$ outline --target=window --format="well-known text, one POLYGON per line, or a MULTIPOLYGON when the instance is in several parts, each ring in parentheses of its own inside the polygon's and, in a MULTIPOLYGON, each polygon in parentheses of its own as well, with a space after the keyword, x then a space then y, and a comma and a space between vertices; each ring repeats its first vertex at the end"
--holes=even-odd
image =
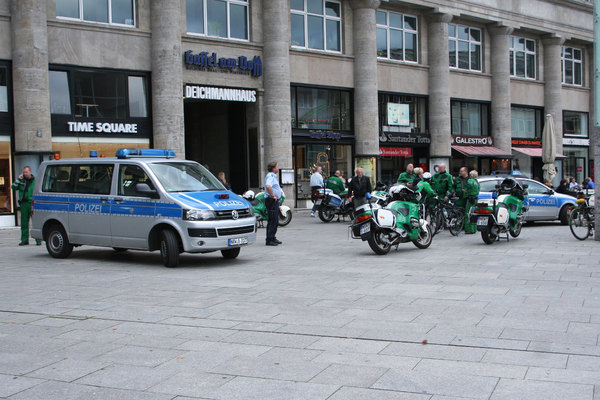
POLYGON ((313 0, 291 0, 291 40, 292 46, 314 49, 341 52, 341 4, 337 1, 313 0))
POLYGON ((548 193, 549 189, 550 190, 547 186, 535 181, 531 180, 527 180, 517 179, 518 182, 522 185, 528 185, 527 192, 530 194, 543 194, 548 193))
POLYGON ((588 137, 588 115, 587 113, 567 111, 563 111, 563 127, 564 135, 573 136, 588 137))
POLYGON ((66 18, 76 19, 84 21, 105 23, 122 25, 135 26, 134 0, 56 0, 56 16, 66 18))
POLYGON ((467 70, 478 71, 482 71, 481 52, 481 30, 460 25, 449 24, 448 28, 449 32, 449 67, 467 70))
POLYGON ((0 112, 8 112, 8 71, 7 67, 0 66, 0 112))
POLYGON ((536 42, 533 40, 511 36, 510 39, 510 72, 511 76, 532 79, 536 79, 536 42))
POLYGON ((511 116, 512 138, 541 138, 541 128, 542 110, 533 108, 515 107, 511 107, 511 116))
POLYGON ((71 115, 71 103, 68 79, 68 75, 66 71, 49 71, 50 97, 50 102, 51 114, 58 114, 71 115))
POLYGON ((416 17, 393 12, 377 11, 376 17, 377 23, 377 57, 412 62, 417 62, 417 37, 418 29, 416 17))
POLYGON ((426 122, 426 107, 427 99, 422 97, 407 96, 387 94, 379 94, 379 116, 380 128, 382 132, 422 133, 427 133, 426 122))
POLYGON ((351 130, 350 107, 350 91, 321 89, 301 87, 292 87, 291 91, 292 103, 292 127, 304 129, 324 129, 347 130, 351 130))
POLYGON ((128 76, 128 87, 129 107, 130 117, 134 117, 138 118, 143 117, 147 117, 147 110, 146 105, 147 91, 145 85, 145 78, 137 76, 128 76))
POLYGON ((42 187, 42 191, 47 192, 70 193, 93 194, 110 194, 113 168, 113 164, 89 164, 85 165, 52 165, 47 168, 45 174, 42 187))
POLYGON ((186 21, 188 33, 217 37, 248 40, 248 32, 248 0, 186 0, 186 21))
POLYGON ((571 84, 581 86, 582 84, 583 65, 582 60, 582 50, 577 48, 569 47, 562 47, 561 53, 562 69, 562 82, 566 84, 571 84))
POLYGON ((151 189, 155 189, 151 181, 143 169, 137 165, 133 165, 121 164, 119 171, 119 175, 118 194, 125 196, 145 196, 137 192, 136 185, 139 183, 145 183, 149 185, 151 189))
POLYGON ((483 136, 488 136, 489 104, 481 103, 458 101, 451 101, 451 107, 452 135, 483 136))

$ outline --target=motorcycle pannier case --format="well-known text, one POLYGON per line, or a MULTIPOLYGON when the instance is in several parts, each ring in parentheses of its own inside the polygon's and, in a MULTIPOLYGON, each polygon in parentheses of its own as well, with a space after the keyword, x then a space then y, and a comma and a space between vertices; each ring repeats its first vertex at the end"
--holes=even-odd
POLYGON ((395 227, 396 223, 395 216, 390 210, 382 209, 380 209, 375 211, 375 217, 378 225, 385 228, 391 228, 395 227))

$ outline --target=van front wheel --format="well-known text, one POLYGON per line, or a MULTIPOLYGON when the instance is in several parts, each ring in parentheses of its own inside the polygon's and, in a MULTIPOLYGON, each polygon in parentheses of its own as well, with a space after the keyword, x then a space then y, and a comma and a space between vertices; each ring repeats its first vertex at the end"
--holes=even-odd
POLYGON ((221 250, 222 256, 226 259, 235 259, 240 253, 240 248, 238 247, 239 248, 234 248, 225 250, 221 250))
POLYGON ((61 225, 55 224, 50 227, 47 234, 46 239, 46 247, 48 252, 52 257, 57 258, 67 258, 71 253, 73 249, 73 245, 69 242, 68 238, 64 229, 61 225))
POLYGON ((177 267, 179 260, 179 244, 176 235, 171 229, 166 229, 161 232, 160 239, 160 250, 162 259, 165 266, 170 268, 177 267))

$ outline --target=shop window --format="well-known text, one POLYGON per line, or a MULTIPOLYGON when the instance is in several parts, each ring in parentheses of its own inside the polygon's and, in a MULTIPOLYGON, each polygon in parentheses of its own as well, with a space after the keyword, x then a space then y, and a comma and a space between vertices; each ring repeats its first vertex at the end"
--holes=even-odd
POLYGON ((564 135, 573 136, 588 137, 588 115, 587 113, 567 111, 563 111, 563 125, 564 135))
POLYGON ((577 48, 569 47, 562 47, 561 53, 562 69, 562 83, 580 86, 582 86, 583 65, 582 54, 582 50, 577 48))
POLYGON ((521 107, 511 107, 511 116, 512 138, 527 138, 532 139, 541 137, 541 126, 542 110, 538 109, 521 107))
POLYGON ((458 101, 451 101, 451 107, 452 135, 483 136, 488 136, 489 104, 482 103, 458 101))
POLYGON ((313 49, 341 52, 341 3, 337 1, 313 0, 291 0, 291 42, 292 46, 313 49))
POLYGON ((348 91, 299 87, 293 87, 291 92, 292 100, 292 123, 294 128, 307 129, 320 129, 351 130, 350 107, 350 92, 348 91))
POLYGON ((575 177, 577 181, 580 185, 587 176, 587 168, 589 161, 589 151, 588 147, 577 147, 563 146, 563 153, 567 158, 563 161, 564 173, 564 178, 568 178, 575 177))
POLYGON ((51 114, 56 114, 71 115, 71 100, 68 79, 68 75, 66 71, 49 71, 50 99, 50 104, 51 114))
POLYGON ((248 40, 248 32, 248 0, 186 0, 186 24, 188 33, 217 37, 248 40))
POLYGON ((379 94, 379 117, 380 127, 383 132, 427 133, 426 120, 426 107, 427 99, 422 97, 409 96, 386 94, 379 94))
POLYGON ((481 30, 461 25, 449 24, 448 28, 449 32, 449 67, 467 70, 478 71, 482 71, 481 52, 481 30))
POLYGON ((126 96, 126 75, 117 72, 101 71, 90 71, 76 70, 73 72, 74 92, 74 97, 77 115, 83 117, 108 118, 125 118, 127 105, 126 96))
POLYGON ((145 84, 145 78, 137 76, 128 76, 128 85, 129 107, 130 117, 147 117, 147 111, 146 104, 147 92, 145 84))
POLYGON ((296 171, 297 191, 297 199, 309 199, 311 194, 310 177, 317 166, 323 167, 323 175, 326 178, 334 174, 336 170, 340 171, 345 179, 347 179, 353 176, 352 167, 352 145, 319 144, 304 144, 300 145, 294 145, 294 166, 296 171))
POLYGON ((509 53, 510 61, 510 76, 532 79, 536 79, 536 43, 534 40, 511 36, 510 39, 510 49, 509 53))
POLYGON ((5 136, 0 136, 0 214, 9 214, 13 212, 13 208, 11 194, 12 173, 11 162, 11 145, 10 138, 5 136))
POLYGON ((75 19, 90 22, 96 22, 131 26, 135 26, 134 0, 56 0, 56 17, 75 19))
POLYGON ((410 62, 417 62, 418 58, 417 42, 418 32, 417 17, 398 13, 378 10, 376 15, 377 25, 377 57, 410 62))
POLYGON ((0 112, 8 112, 8 71, 7 67, 0 66, 0 112))

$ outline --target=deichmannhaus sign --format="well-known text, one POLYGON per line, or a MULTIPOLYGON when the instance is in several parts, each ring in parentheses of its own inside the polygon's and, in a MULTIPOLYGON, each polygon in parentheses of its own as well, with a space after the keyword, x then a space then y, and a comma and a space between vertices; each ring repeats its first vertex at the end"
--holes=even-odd
POLYGON ((252 60, 244 56, 240 56, 235 58, 218 57, 216 51, 210 54, 207 52, 202 52, 194 54, 192 50, 189 50, 184 53, 184 61, 186 68, 212 72, 226 72, 235 74, 250 75, 254 77, 260 77, 262 74, 262 61, 260 56, 254 56, 252 60))
POLYGON ((256 90, 248 89, 225 88, 221 87, 213 87, 194 85, 186 85, 184 89, 184 98, 189 99, 211 100, 228 101, 247 102, 252 103, 256 102, 256 90))
POLYGON ((493 142, 492 137, 488 136, 482 136, 484 137, 476 136, 463 136, 453 135, 451 144, 454 145, 478 146, 493 146, 493 142))

